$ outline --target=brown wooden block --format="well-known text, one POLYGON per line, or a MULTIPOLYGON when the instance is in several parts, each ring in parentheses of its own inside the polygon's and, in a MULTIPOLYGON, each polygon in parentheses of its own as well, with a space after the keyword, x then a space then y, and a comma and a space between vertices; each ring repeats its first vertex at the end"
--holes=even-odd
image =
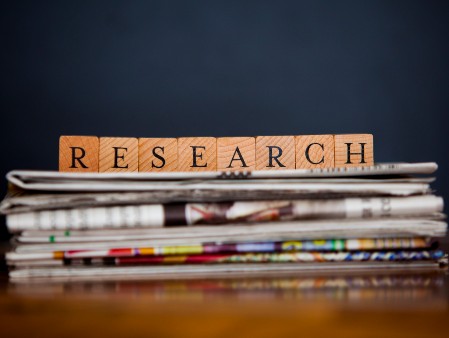
POLYGON ((330 168, 334 167, 334 135, 304 135, 295 137, 296 143, 296 169, 330 168))
POLYGON ((95 136, 61 136, 59 140, 59 171, 64 172, 98 172, 99 168, 99 139, 95 136))
POLYGON ((160 172, 177 171, 177 159, 178 157, 177 138, 139 138, 139 172, 160 172))
POLYGON ((334 139, 335 141, 335 167, 350 167, 369 166, 374 165, 373 144, 373 134, 348 134, 346 135, 335 135, 334 139))
POLYGON ((224 137, 217 139, 217 169, 225 171, 236 171, 255 170, 255 137, 224 137))
POLYGON ((100 137, 99 172, 138 172, 138 138, 130 138, 100 137))
POLYGON ((256 139, 256 170, 272 170, 295 169, 295 140, 294 136, 258 136, 256 139))
POLYGON ((187 137, 183 138, 178 138, 178 171, 216 171, 217 167, 217 159, 216 138, 212 137, 187 137))

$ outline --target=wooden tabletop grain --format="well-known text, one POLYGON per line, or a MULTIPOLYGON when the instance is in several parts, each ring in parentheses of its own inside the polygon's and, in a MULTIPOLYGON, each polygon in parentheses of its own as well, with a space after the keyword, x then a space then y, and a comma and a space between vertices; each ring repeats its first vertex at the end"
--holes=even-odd
POLYGON ((4 274, 1 283, 0 306, 1 337, 77 337, 84 336, 165 337, 169 336, 220 337, 303 337, 313 336, 326 337, 447 337, 448 309, 448 276, 444 273, 426 273, 408 275, 328 276, 288 276, 264 278, 256 278, 149 281, 108 281, 85 283, 62 282, 52 283, 10 283, 4 274))

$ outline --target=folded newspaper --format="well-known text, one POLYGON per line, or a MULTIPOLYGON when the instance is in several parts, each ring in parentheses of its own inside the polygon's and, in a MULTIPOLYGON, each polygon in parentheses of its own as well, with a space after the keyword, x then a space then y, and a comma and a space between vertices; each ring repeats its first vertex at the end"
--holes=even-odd
POLYGON ((260 274, 286 271, 295 272, 329 270, 400 269, 427 268, 437 270, 447 265, 447 255, 438 248, 439 238, 445 237, 447 229, 443 199, 434 195, 430 185, 435 180, 431 175, 438 169, 435 163, 399 163, 395 164, 378 164, 372 167, 248 172, 142 173, 113 174, 93 173, 68 173, 33 171, 13 171, 8 174, 9 190, 0 207, 0 211, 5 214, 8 230, 14 234, 12 251, 6 255, 12 280, 45 279, 133 278, 139 276, 147 278, 177 278, 181 276, 203 277, 224 274, 260 274))

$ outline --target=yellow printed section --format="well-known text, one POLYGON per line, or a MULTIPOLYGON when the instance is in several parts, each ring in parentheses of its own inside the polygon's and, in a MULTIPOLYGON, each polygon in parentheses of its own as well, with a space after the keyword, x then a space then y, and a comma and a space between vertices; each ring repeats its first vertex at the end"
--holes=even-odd
POLYGON ((161 248, 160 253, 164 255, 170 255, 189 254, 199 254, 203 253, 203 247, 200 245, 193 245, 191 246, 171 246, 161 248))
POLYGON ((303 243, 299 241, 288 241, 282 243, 282 250, 288 251, 292 251, 301 250, 303 246, 303 243))

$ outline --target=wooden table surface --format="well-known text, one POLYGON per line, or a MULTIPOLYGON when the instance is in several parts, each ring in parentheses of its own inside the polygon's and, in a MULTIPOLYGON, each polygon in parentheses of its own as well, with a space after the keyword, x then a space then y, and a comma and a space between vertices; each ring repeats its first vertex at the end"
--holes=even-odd
MULTIPOLYGON (((446 268, 438 272, 415 271, 404 273, 392 271, 379 273, 369 272, 362 274, 340 273, 264 276, 254 277, 213 278, 177 280, 129 280, 86 282, 65 282, 13 283, 9 281, 3 260, 3 266, 0 270, 0 337, 87 337, 104 336, 146 337, 190 336, 199 337, 306 337, 310 335, 322 337, 448 337, 449 309, 449 276, 446 268)), ((447 253, 449 244, 446 237, 443 243, 443 248, 447 253)))
POLYGON ((449 279, 446 273, 424 273, 376 275, 285 276, 264 278, 247 278, 159 281, 134 281, 62 283, 12 284, 3 273, 1 285, 0 304, 1 337, 79 337, 83 335, 94 336, 155 337, 178 336, 215 337, 245 337, 250 335, 259 337, 302 336, 341 337, 357 336, 378 337, 448 337, 447 331, 449 318, 448 303, 448 291, 449 279))

